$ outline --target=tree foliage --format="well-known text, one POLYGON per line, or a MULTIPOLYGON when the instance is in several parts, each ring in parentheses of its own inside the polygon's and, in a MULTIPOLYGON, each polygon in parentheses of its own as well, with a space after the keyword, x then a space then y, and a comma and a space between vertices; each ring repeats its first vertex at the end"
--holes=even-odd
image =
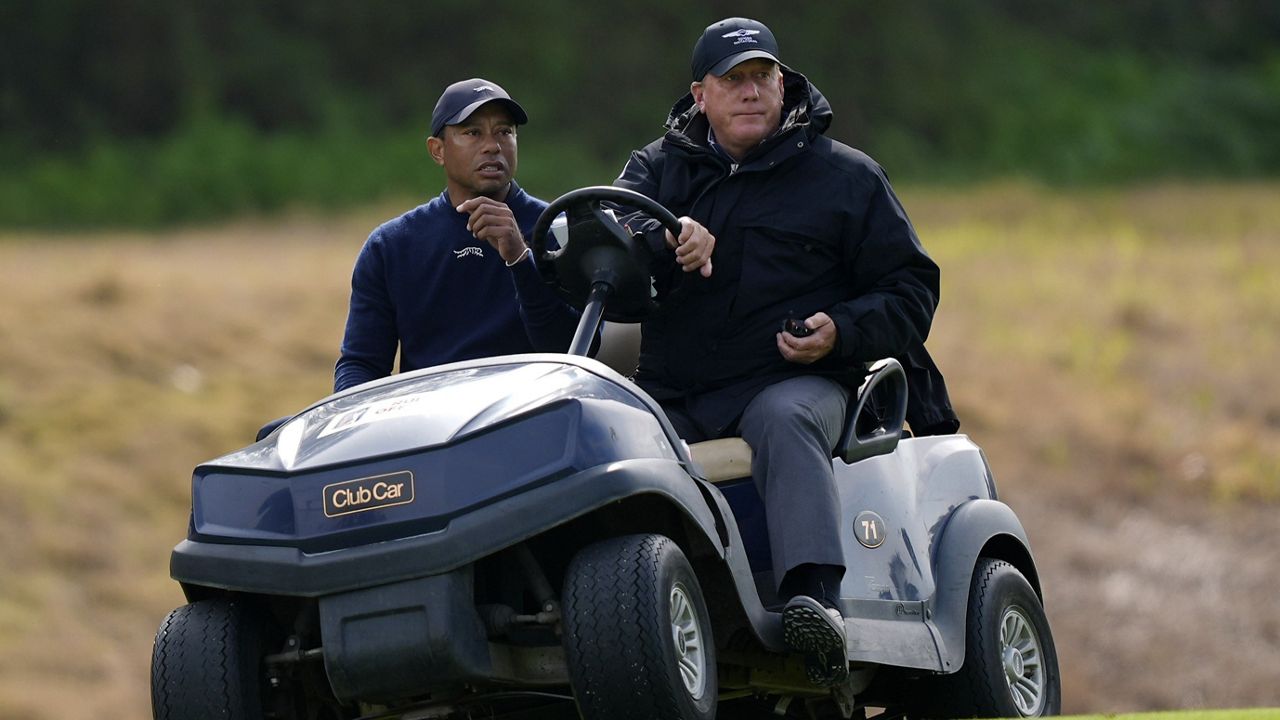
MULTIPOLYGON (((360 201, 361 194, 410 189, 431 171, 405 172, 406 162, 375 153, 401 153, 425 164, 418 139, 397 150, 386 141, 421 135, 444 84, 479 75, 502 83, 531 113, 525 139, 579 163, 561 177, 606 182, 632 149, 657 136, 670 106, 688 87, 690 47, 704 26, 728 14, 757 17, 776 31, 784 61, 813 79, 836 109, 831 135, 871 152, 899 177, 955 181, 1014 174, 1068 182, 1123 181, 1172 176, 1262 176, 1280 169, 1280 4, 1263 0, 1160 0, 1061 2, 1042 0, 792 3, 655 0, 641 4, 584 3, 567 0, 475 4, 363 0, 353 3, 239 0, 176 2, 163 0, 17 0, 0 4, 0 162, 15 171, 0 183, 0 221, 13 222, 17 194, 40 200, 42 182, 68 195, 118 174, 140 181, 208 176, 209 169, 155 166, 182 162, 175 147, 207 145, 208 151, 247 158, 229 163, 229 178, 246 171, 284 176, 281 185, 225 203, 227 211, 274 207, 291 199, 309 201, 306 189, 291 190, 287 169, 256 168, 261 162, 308 163, 315 177, 333 176, 336 188, 322 192, 360 201), (362 174, 387 166, 387 178, 342 191, 342 175, 354 152, 362 174)), ((176 206, 160 217, 180 220, 186 211, 176 206)))

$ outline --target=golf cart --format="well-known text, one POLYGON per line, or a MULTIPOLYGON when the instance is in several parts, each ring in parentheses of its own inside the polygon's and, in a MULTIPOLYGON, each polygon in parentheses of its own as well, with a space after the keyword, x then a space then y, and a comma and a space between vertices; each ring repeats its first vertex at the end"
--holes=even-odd
POLYGON ((830 689, 809 684, 802 659, 784 644, 762 503, 749 476, 750 450, 739 438, 685 445, 653 398, 586 351, 604 321, 614 328, 637 322, 656 308, 646 244, 634 241, 603 202, 633 207, 678 232, 678 220, 659 204, 630 191, 600 186, 573 191, 550 204, 530 239, 540 268, 583 313, 569 354, 529 354, 460 362, 393 376, 331 395, 301 412, 258 442, 194 469, 189 535, 172 552, 171 573, 189 600, 163 620, 155 640, 152 668, 153 716, 158 720, 517 718, 665 719, 866 717, 869 707, 911 717, 1050 716, 1061 709, 1057 661, 1027 536, 1011 508, 1000 502, 983 452, 964 435, 912 437, 904 427, 907 379, 893 359, 874 363, 851 405, 835 458, 847 569, 839 594, 848 636, 849 679, 830 689), (549 249, 553 219, 565 212, 558 250, 549 249))

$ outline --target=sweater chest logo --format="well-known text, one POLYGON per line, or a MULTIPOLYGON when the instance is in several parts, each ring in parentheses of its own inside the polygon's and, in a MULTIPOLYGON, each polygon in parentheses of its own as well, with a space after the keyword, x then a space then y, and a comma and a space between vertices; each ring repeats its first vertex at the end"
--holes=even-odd
POLYGON ((453 251, 456 259, 462 259, 469 256, 482 257, 484 256, 482 248, 475 246, 470 246, 459 250, 453 251))

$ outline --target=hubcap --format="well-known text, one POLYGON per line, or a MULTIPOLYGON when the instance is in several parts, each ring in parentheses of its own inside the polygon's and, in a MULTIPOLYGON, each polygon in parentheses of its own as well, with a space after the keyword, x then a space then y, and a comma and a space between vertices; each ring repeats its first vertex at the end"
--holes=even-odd
POLYGON ((1016 707, 1022 716, 1038 716, 1043 710, 1045 699, 1045 681, 1041 650, 1034 626, 1021 608, 1011 607, 1006 609, 1001 619, 1000 630, 1001 659, 1007 684, 1016 707))
POLYGON ((703 647, 703 638, 694 606, 685 588, 679 584, 672 586, 670 597, 670 619, 677 665, 683 684, 692 697, 696 699, 701 698, 705 690, 707 673, 706 656, 703 647))

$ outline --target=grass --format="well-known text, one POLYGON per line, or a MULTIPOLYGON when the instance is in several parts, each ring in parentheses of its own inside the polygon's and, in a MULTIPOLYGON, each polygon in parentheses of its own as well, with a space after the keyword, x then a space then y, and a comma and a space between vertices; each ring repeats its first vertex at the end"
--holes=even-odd
POLYGON ((1280 355, 1280 290, 1270 275, 1280 261, 1280 209, 1271 186, 1193 187, 1173 186, 1129 192, 1045 195, 1017 185, 958 196, 919 195, 914 205, 916 222, 944 271, 943 303, 936 325, 935 342, 966 344, 958 362, 998 355, 1009 363, 1035 367, 1068 381, 1091 427, 1127 434, 1161 472, 1176 468, 1192 488, 1220 500, 1280 500, 1280 410, 1274 402, 1279 386, 1266 359, 1280 355))
POLYGON ((1188 710, 1172 712, 1123 712, 1113 715, 1076 715, 1074 720, 1235 720, 1273 720, 1280 716, 1280 707, 1261 707, 1248 710, 1188 710))
MULTIPOLYGON (((1055 193, 1011 183, 953 192, 909 187, 901 194, 926 244, 944 269, 943 301, 931 341, 969 433, 986 447, 1002 486, 1031 530, 1053 596, 1050 608, 1064 664, 1066 710, 1073 712, 1275 705, 1274 672, 1280 629, 1270 592, 1280 474, 1280 385, 1271 367, 1280 353, 1280 286, 1271 277, 1280 260, 1280 186, 1167 186, 1103 192, 1055 193), (1233 575, 1212 581, 1232 597, 1230 627, 1185 641, 1147 627, 1160 613, 1125 613, 1109 626, 1106 605, 1141 568, 1103 566, 1109 556, 1084 544, 1098 538, 1101 501, 1132 516, 1175 502, 1222 509, 1228 518, 1208 518, 1185 554, 1220 546, 1253 517, 1272 519, 1249 535, 1251 559, 1230 554, 1233 575), (1232 577, 1259 578, 1237 591, 1232 577)), ((0 239, 0 540, 0 691, 0 717, 114 720, 147 716, 150 640, 164 613, 184 600, 167 573, 169 550, 185 531, 190 471, 195 464, 249 443, 261 422, 299 409, 328 392, 345 313, 351 263, 370 227, 404 208, 383 206, 325 218, 287 217, 157 233, 11 234, 0 239)), ((1192 596, 1196 580, 1179 577, 1153 558, 1150 573, 1179 578, 1169 595, 1192 596)), ((1261 710, 1184 715, 1233 720, 1278 716, 1261 710)), ((1107 528, 1111 538, 1147 537, 1147 524, 1107 528)))

